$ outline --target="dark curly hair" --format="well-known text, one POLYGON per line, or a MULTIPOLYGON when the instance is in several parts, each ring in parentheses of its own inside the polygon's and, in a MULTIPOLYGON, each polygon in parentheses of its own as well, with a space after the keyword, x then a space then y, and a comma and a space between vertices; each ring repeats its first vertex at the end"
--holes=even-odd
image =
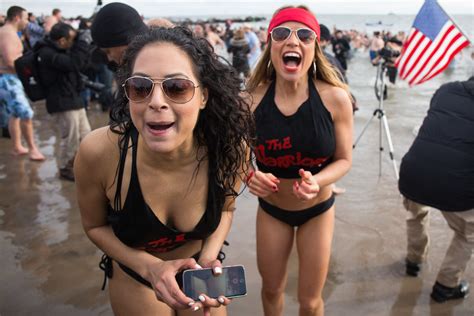
MULTIPOLYGON (((177 26, 173 28, 152 27, 145 33, 136 37, 129 45, 124 55, 124 61, 117 74, 119 86, 132 74, 137 54, 147 45, 163 42, 173 44, 185 52, 192 62, 199 85, 208 90, 208 99, 205 107, 200 113, 194 132, 199 147, 206 148, 210 171, 217 176, 217 184, 223 188, 226 195, 238 196, 234 188, 236 181, 247 173, 248 158, 247 153, 253 142, 255 129, 252 115, 248 103, 241 95, 241 81, 238 74, 230 64, 215 54, 213 48, 205 39, 195 37, 191 31, 184 27, 177 26), (239 173, 244 168, 244 175, 239 173)), ((112 131, 122 135, 119 145, 122 149, 124 143, 124 136, 133 126, 130 115, 128 101, 123 90, 119 88, 118 103, 112 109, 110 114, 112 131)))

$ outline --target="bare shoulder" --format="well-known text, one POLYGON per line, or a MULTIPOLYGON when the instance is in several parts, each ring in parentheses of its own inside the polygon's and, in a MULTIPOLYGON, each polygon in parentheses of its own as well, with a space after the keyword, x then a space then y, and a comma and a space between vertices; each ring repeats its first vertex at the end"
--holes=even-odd
POLYGON ((21 46, 21 41, 16 33, 5 27, 0 27, 0 43, 1 48, 5 50, 8 49, 16 49, 19 43, 21 46))
POLYGON ((79 157, 84 164, 94 166, 101 165, 106 166, 110 161, 112 157, 117 157, 119 149, 118 147, 119 135, 113 132, 108 125, 105 127, 99 128, 92 131, 82 140, 78 152, 79 157))
POLYGON ((352 113, 352 107, 350 98, 346 90, 342 88, 331 85, 325 82, 320 80, 316 80, 315 85, 323 103, 326 108, 330 111, 333 116, 339 113, 348 111, 352 113))
POLYGON ((270 85, 270 81, 266 83, 261 84, 256 88, 254 90, 250 95, 251 99, 251 111, 254 112, 256 108, 257 108, 264 96, 270 85))

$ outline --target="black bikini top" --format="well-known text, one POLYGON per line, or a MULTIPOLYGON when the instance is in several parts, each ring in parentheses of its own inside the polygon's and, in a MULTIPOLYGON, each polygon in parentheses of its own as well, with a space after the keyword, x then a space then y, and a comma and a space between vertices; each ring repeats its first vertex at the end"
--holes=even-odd
POLYGON ((254 112, 257 132, 257 143, 254 151, 257 161, 257 165, 260 171, 272 174, 280 178, 299 178, 298 169, 302 168, 314 174, 319 172, 332 161, 335 148, 335 142, 334 127, 331 115, 324 105, 317 91, 311 78, 309 78, 309 97, 298 109, 294 114, 286 116, 279 110, 275 102, 275 79, 271 84, 262 100, 254 112))
POLYGON ((206 210, 200 220, 192 231, 188 232, 182 232, 177 230, 162 223, 149 206, 145 202, 139 182, 136 164, 138 137, 138 132, 133 126, 125 136, 124 146, 121 150, 117 180, 116 192, 114 202, 114 209, 109 204, 108 211, 108 222, 111 226, 116 236, 125 244, 131 247, 151 252, 167 252, 177 248, 183 245, 190 240, 203 240, 212 234, 217 228, 220 222, 222 209, 224 204, 225 198, 224 190, 214 181, 215 177, 213 173, 209 171, 209 182, 206 210), (130 182, 125 202, 123 208, 121 208, 121 199, 120 194, 126 157, 130 137, 132 141, 132 156, 131 175, 130 182))

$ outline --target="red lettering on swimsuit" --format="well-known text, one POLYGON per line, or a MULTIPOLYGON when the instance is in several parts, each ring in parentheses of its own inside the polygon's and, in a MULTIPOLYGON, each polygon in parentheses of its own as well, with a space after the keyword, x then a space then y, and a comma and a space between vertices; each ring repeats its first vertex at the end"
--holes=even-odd
POLYGON ((187 241, 185 239, 185 234, 183 233, 178 235, 177 235, 175 239, 175 242, 179 243, 187 241))
POLYGON ((292 166, 299 166, 307 168, 319 167, 330 157, 321 157, 317 158, 307 157, 303 157, 301 152, 297 152, 293 154, 283 155, 276 157, 268 157, 266 154, 266 150, 271 151, 275 151, 285 149, 289 149, 293 147, 291 143, 291 137, 286 137, 281 140, 277 139, 266 140, 264 146, 263 144, 257 145, 254 152, 258 161, 264 165, 270 167, 288 168, 292 166))
POLYGON ((186 239, 186 235, 187 234, 184 233, 177 235, 173 238, 165 237, 152 241, 148 242, 145 246, 141 247, 137 249, 161 253, 167 252, 176 248, 181 244, 185 243, 187 241, 186 239))
POLYGON ((270 150, 281 150, 281 145, 276 138, 271 140, 267 140, 265 141, 267 145, 267 149, 270 150))
POLYGON ((287 137, 283 138, 283 142, 278 139, 274 139, 266 140, 265 143, 267 144, 266 149, 273 151, 292 148, 291 139, 290 137, 287 137))
POLYGON ((156 247, 156 248, 166 244, 170 242, 169 238, 165 237, 160 238, 160 239, 148 242, 146 246, 151 247, 156 247))

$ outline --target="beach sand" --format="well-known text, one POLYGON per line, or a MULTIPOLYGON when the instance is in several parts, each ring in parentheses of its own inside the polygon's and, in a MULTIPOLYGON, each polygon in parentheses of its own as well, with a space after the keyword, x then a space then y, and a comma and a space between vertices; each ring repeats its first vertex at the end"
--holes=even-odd
MULTIPOLYGON (((52 118, 45 112, 44 103, 35 103, 36 114, 34 123, 40 149, 48 157, 44 163, 30 162, 27 157, 11 157, 8 139, 0 139, 0 265, 0 315, 112 315, 106 291, 100 291, 104 275, 98 267, 101 253, 87 238, 82 229, 73 183, 58 179, 55 154, 58 145, 52 118)), ((323 293, 327 315, 392 315, 452 315, 463 316, 474 315, 474 297, 443 304, 432 303, 429 295, 452 234, 440 213, 433 210, 431 220, 431 246, 428 260, 418 278, 407 277, 404 273, 404 262, 406 245, 405 214, 384 136, 385 151, 379 154, 379 120, 374 118, 354 150, 352 170, 337 184, 347 189, 346 193, 337 197, 335 231, 328 279, 323 293), (379 157, 383 162, 379 177, 379 157)), ((230 246, 224 248, 227 255, 226 264, 245 264, 247 276, 248 295, 244 298, 235 299, 228 309, 230 315, 262 315, 260 300, 260 278, 256 267, 255 244, 255 232, 256 198, 245 192, 238 200, 233 226, 228 238, 230 246)), ((398 164, 414 139, 413 131, 423 120, 432 94, 440 83, 456 79, 467 79, 464 67, 449 75, 443 74, 423 87, 410 89, 403 82, 389 88, 389 97, 385 107, 393 141, 395 158, 398 164)), ((366 54, 360 54, 351 62, 349 76, 353 92, 358 99, 360 110, 355 114, 354 140, 377 106, 373 90, 374 69, 368 62, 366 54)), ((298 273, 296 252, 292 253, 288 266, 285 315, 298 315, 296 295, 298 273)), ((94 106, 88 113, 93 129, 107 123, 109 117, 94 106)), ((464 277, 474 285, 474 265, 471 260, 464 277)))

